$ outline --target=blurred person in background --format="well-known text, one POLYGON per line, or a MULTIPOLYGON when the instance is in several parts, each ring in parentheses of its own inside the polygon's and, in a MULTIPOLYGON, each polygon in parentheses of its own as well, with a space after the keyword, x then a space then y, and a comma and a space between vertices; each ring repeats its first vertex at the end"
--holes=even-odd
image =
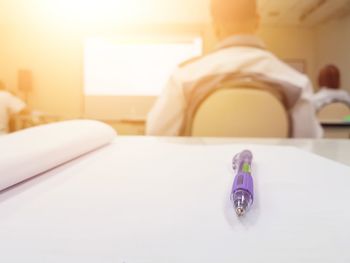
POLYGON ((20 114, 25 113, 27 112, 27 108, 25 103, 19 98, 15 96, 10 92, 6 89, 5 85, 0 81, 0 135, 8 134, 9 130, 9 122, 11 117, 16 114, 20 114))
POLYGON ((158 99, 147 117, 146 135, 165 136, 176 136, 183 135, 186 121, 186 110, 197 93, 204 90, 200 88, 216 87, 224 80, 233 80, 237 77, 241 78, 248 77, 275 86, 281 87, 281 91, 286 97, 292 129, 291 133, 292 137, 320 138, 324 134, 317 120, 312 103, 313 91, 312 85, 308 77, 291 68, 266 49, 264 44, 255 34, 259 25, 260 19, 257 9, 257 4, 255 0, 211 0, 211 10, 214 29, 219 42, 215 50, 204 56, 184 63, 174 72, 162 94, 158 99))
POLYGON ((344 90, 340 90, 341 82, 341 77, 340 70, 334 65, 328 65, 320 70, 318 81, 320 90, 314 95, 313 100, 314 108, 318 111, 328 104, 335 102, 340 102, 346 104, 350 108, 350 94, 344 90))

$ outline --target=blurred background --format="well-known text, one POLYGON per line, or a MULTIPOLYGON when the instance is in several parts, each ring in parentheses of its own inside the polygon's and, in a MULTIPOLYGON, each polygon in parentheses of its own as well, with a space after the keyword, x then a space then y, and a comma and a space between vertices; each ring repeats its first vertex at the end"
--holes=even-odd
MULTIPOLYGON (((12 131, 47 122, 73 118, 91 118, 104 121, 112 125, 123 135, 144 135, 145 119, 156 98, 161 92, 170 73, 180 62, 195 56, 205 54, 214 48, 217 43, 211 24, 208 0, 35 0, 1 0, 0 5, 0 81, 14 94, 23 99, 33 113, 29 115, 15 118, 10 121, 12 131)), ((259 0, 259 6, 262 22, 258 34, 266 42, 267 48, 293 67, 309 76, 313 82, 315 92, 318 88, 317 79, 319 70, 326 64, 336 64, 342 73, 342 88, 350 92, 350 53, 347 49, 350 45, 350 0, 259 0)))

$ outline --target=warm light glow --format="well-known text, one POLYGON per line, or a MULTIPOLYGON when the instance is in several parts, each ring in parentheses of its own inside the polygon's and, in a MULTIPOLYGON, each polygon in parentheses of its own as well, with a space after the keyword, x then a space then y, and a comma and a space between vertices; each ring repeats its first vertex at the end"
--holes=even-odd
POLYGON ((72 22, 86 22, 90 20, 94 20, 107 14, 103 12, 106 12, 111 9, 114 5, 119 4, 126 3, 129 1, 117 1, 108 0, 110 1, 102 0, 98 1, 98 0, 46 0, 44 7, 45 11, 47 11, 49 16, 53 18, 57 19, 61 21, 72 22))
POLYGON ((177 1, 171 0, 30 0, 37 2, 33 5, 33 13, 43 15, 45 22, 54 20, 61 26, 73 26, 77 24, 98 24, 107 25, 111 23, 115 25, 117 23, 121 24, 166 23, 199 23, 205 21, 210 23, 209 8, 209 0, 199 0, 191 1, 181 0, 177 1))
POLYGON ((62 22, 72 22, 76 23, 82 22, 84 23, 100 21, 104 21, 135 22, 137 23, 141 19, 148 16, 152 13, 158 13, 158 1, 133 0, 45 0, 45 10, 51 18, 55 18, 62 22))
POLYGON ((131 39, 127 40, 99 39, 88 39, 85 44, 84 71, 84 89, 86 95, 159 95, 164 87, 171 74, 180 63, 188 59, 202 54, 202 41, 200 37, 190 37, 177 39, 176 37, 163 38, 163 40, 159 39, 145 39, 137 41, 131 39))

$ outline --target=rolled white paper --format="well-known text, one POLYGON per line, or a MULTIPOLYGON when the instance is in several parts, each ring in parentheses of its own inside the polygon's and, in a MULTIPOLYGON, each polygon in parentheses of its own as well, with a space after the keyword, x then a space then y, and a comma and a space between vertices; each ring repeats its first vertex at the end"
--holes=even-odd
POLYGON ((115 138, 116 134, 115 130, 106 124, 97 121, 89 120, 73 120, 40 126, 21 131, 0 137, 0 191, 58 166, 87 153, 108 144, 115 138))

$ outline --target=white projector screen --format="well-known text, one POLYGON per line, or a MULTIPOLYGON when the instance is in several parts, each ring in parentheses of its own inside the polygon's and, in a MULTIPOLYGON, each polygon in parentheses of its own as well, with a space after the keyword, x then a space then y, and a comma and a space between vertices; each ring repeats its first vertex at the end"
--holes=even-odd
POLYGON ((150 37, 142 39, 98 38, 87 38, 84 44, 84 90, 85 96, 156 96, 160 94, 173 70, 182 62, 191 58, 202 55, 203 49, 203 45, 201 36, 175 36, 150 37))

